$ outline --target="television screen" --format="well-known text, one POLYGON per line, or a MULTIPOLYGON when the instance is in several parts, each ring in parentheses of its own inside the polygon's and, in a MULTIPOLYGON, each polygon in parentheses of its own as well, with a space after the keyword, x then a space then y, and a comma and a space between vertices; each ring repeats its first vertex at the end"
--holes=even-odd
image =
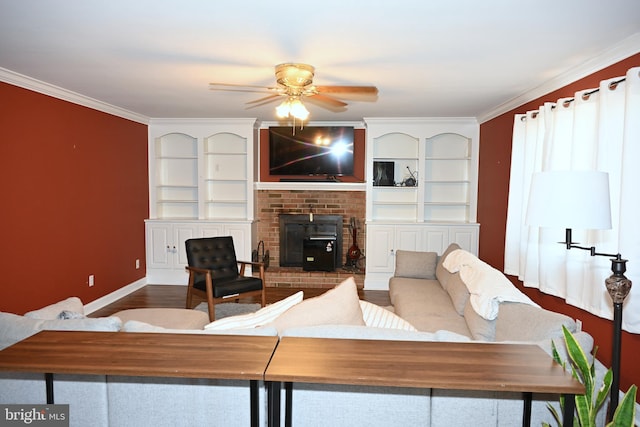
POLYGON ((289 127, 269 127, 269 167, 271 175, 321 175, 334 176, 353 175, 354 165, 354 127, 306 127, 302 129, 289 127))

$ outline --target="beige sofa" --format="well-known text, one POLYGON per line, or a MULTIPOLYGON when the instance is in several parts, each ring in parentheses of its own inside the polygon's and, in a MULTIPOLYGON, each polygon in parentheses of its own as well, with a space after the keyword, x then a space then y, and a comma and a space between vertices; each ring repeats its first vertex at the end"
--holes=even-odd
MULTIPOLYGON (((395 313, 359 300, 354 282, 349 280, 319 297, 303 300, 300 293, 251 314, 223 319, 207 325, 205 329, 169 329, 134 320, 121 324, 121 319, 93 320, 38 320, 0 312, 0 348, 45 328, 61 327, 60 322, 77 322, 63 325, 67 329, 80 329, 100 325, 108 330, 119 329, 126 332, 174 333, 250 334, 344 338, 378 340, 382 346, 384 340, 460 341, 514 341, 536 343, 549 352, 552 338, 562 353, 564 348, 560 333, 562 324, 575 331, 575 323, 568 317, 519 302, 501 302, 497 319, 487 320, 469 310, 471 295, 461 287, 456 274, 444 271, 443 260, 457 247, 453 246, 440 258, 434 253, 398 252, 396 272, 390 283, 390 291, 395 313), (16 324, 23 328, 16 333, 16 324)), ((200 426, 245 426, 249 424, 249 390, 245 381, 179 380, 156 378, 57 375, 54 384, 57 403, 70 403, 71 426, 200 426)), ((471 426, 512 426, 521 424, 523 408, 522 396, 516 393, 470 392, 447 390, 308 384, 294 384, 292 420, 295 426, 471 426)), ((45 403, 43 375, 0 373, 0 403, 45 403)), ((557 401, 557 396, 538 396, 534 397, 532 425, 552 420, 545 404, 557 401)), ((576 336, 588 352, 594 343, 588 334, 578 331, 576 336)), ((260 394, 261 422, 266 424, 266 392, 260 394)), ((61 304, 44 310, 44 318, 60 313, 61 304)), ((82 312, 77 300, 63 311, 82 312)))

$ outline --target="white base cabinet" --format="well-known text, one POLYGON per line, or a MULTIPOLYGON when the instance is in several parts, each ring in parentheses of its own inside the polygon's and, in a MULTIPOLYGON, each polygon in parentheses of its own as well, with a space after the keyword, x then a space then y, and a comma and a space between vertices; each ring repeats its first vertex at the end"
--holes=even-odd
POLYGON ((395 254, 397 250, 420 251, 431 251, 440 254, 452 243, 457 243, 464 249, 477 255, 478 249, 479 224, 471 223, 449 224, 395 224, 391 223, 385 224, 367 224, 365 289, 378 290, 388 290, 388 279, 393 276, 395 269, 395 254))
POLYGON ((221 222, 201 220, 185 221, 145 220, 147 256, 147 284, 170 284, 187 285, 188 275, 185 270, 187 263, 185 241, 191 238, 225 236, 233 236, 237 260, 250 261, 252 249, 255 245, 252 239, 256 222, 252 221, 221 222))

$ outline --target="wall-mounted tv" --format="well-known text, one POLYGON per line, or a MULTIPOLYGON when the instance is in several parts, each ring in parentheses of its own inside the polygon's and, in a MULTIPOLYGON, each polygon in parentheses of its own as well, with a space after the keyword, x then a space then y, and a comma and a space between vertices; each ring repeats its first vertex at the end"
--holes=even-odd
POLYGON ((353 175, 354 167, 354 128, 346 126, 312 126, 303 128, 281 127, 269 127, 269 169, 271 175, 279 175, 290 176, 294 175, 313 176, 345 176, 353 175))

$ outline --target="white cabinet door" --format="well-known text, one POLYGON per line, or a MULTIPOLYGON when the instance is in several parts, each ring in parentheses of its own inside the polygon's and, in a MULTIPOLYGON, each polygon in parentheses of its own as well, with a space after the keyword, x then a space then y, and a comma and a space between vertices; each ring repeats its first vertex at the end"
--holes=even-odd
POLYGON ((184 268, 187 264, 185 244, 186 240, 197 236, 198 225, 194 223, 146 222, 147 263, 148 276, 156 277, 153 270, 159 270, 164 271, 173 270, 183 272, 184 268))
POLYGON ((214 223, 211 224, 207 223, 202 225, 200 229, 199 237, 215 237, 224 236, 224 226, 221 222, 216 224, 214 223))
POLYGON ((151 269, 166 268, 172 268, 172 263, 173 255, 171 247, 173 237, 172 234, 172 228, 170 224, 162 223, 160 224, 147 224, 146 240, 147 252, 147 268, 151 269))
POLYGON ((394 265, 394 259, 393 254, 395 239, 395 229, 391 226, 368 226, 366 244, 367 249, 366 254, 366 268, 367 272, 384 272, 393 271, 394 265))
POLYGON ((422 227, 414 226, 396 226, 394 231, 395 235, 394 255, 396 250, 419 251, 423 250, 423 232, 422 227))
POLYGON ((438 254, 442 254, 445 251, 449 244, 449 227, 445 226, 426 226, 425 229, 425 251, 432 252, 437 252, 438 254))
POLYGON ((229 224, 224 227, 225 231, 225 235, 232 236, 237 260, 242 261, 251 261, 251 244, 250 231, 251 231, 250 226, 242 224, 234 225, 229 224))
POLYGON ((178 268, 183 269, 188 263, 185 244, 186 240, 197 237, 197 225, 191 224, 175 224, 173 227, 174 238, 173 242, 174 258, 174 268, 178 268))
POLYGON ((478 226, 464 226, 458 227, 452 226, 449 231, 450 243, 456 243, 463 249, 476 255, 478 254, 478 226))

